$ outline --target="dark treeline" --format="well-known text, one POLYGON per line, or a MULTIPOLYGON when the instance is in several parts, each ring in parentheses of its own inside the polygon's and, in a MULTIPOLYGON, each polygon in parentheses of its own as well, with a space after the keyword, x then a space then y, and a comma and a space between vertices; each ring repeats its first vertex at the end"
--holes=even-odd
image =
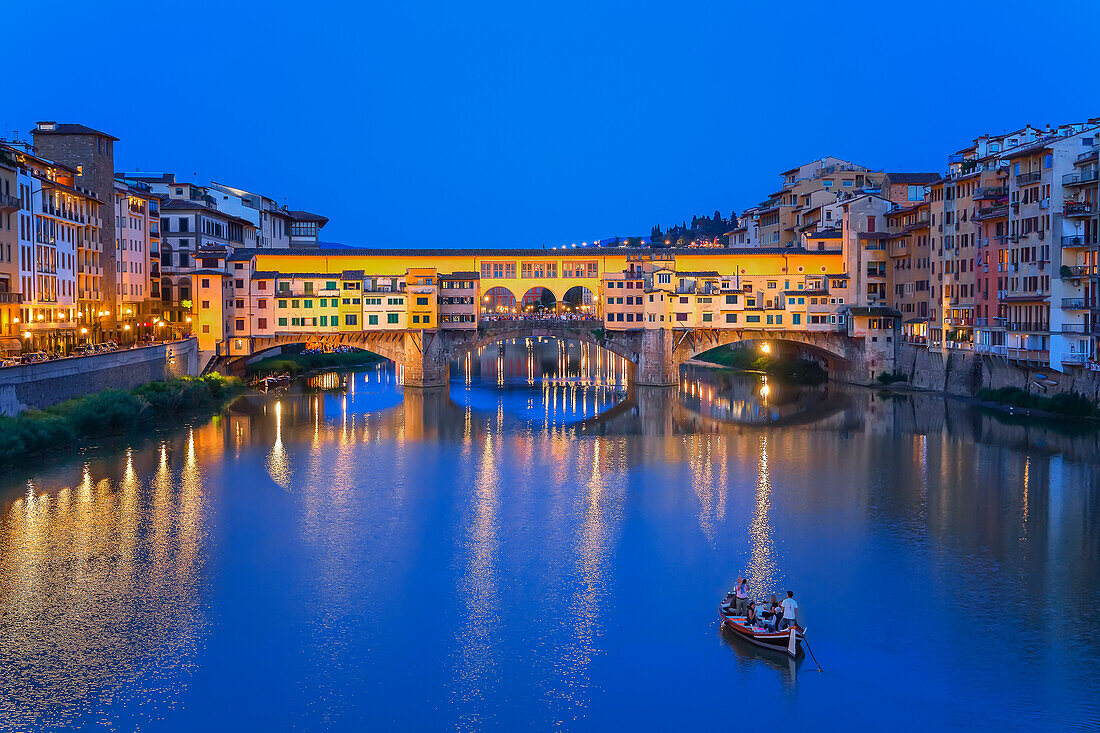
POLYGON ((735 227, 737 219, 736 212, 731 213, 730 218, 724 218, 719 211, 715 210, 713 215, 694 216, 689 224, 685 221, 678 225, 670 225, 663 231, 659 225, 655 225, 651 231, 651 242, 655 245, 663 245, 667 242, 669 246, 685 246, 718 240, 721 243, 725 243, 723 235, 735 227))

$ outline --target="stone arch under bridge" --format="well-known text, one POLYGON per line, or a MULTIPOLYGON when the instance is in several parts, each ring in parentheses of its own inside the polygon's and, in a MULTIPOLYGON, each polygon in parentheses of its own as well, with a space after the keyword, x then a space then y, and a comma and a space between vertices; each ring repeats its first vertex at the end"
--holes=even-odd
POLYGON ((252 337, 249 355, 222 358, 213 364, 235 374, 243 373, 245 364, 280 346, 303 344, 309 347, 348 345, 370 351, 403 366, 405 386, 441 386, 447 382, 449 364, 473 351, 506 340, 544 337, 577 341, 597 346, 620 356, 635 365, 633 381, 639 385, 664 386, 679 384, 679 366, 685 361, 713 348, 744 341, 765 341, 791 343, 821 358, 832 377, 861 382, 865 379, 863 342, 838 332, 798 332, 775 330, 721 329, 640 329, 624 331, 606 331, 601 321, 533 319, 483 322, 478 329, 433 331, 413 330, 317 334, 313 333, 283 334, 271 337, 252 337))
POLYGON ((761 342, 791 344, 823 360, 825 368, 832 374, 847 375, 862 364, 864 357, 863 342, 839 332, 821 332, 749 329, 686 329, 676 332, 673 359, 677 366, 687 360, 718 347, 744 342, 761 342))

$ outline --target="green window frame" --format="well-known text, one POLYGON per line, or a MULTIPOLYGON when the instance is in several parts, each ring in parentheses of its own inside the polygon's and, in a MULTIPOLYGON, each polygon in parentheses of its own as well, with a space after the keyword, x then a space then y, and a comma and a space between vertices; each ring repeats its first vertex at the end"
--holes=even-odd
POLYGON ((368 325, 378 325, 378 314, 369 314, 368 317, 368 325))
POLYGON ((328 316, 324 315, 320 316, 320 324, 323 328, 328 326, 328 316))
POLYGON ((312 308, 313 306, 313 301, 311 300, 304 300, 303 303, 303 307, 306 308, 312 308))
POLYGON ((399 314, 395 313, 388 313, 387 316, 387 323, 392 324, 399 323, 399 314))
POLYGON ((278 303, 278 308, 283 309, 287 308, 287 301, 285 300, 279 300, 278 303))
POLYGON ((283 317, 278 319, 278 325, 281 327, 286 327, 288 324, 287 318, 283 317))
POLYGON ((337 290, 337 281, 326 281, 326 290, 337 290))

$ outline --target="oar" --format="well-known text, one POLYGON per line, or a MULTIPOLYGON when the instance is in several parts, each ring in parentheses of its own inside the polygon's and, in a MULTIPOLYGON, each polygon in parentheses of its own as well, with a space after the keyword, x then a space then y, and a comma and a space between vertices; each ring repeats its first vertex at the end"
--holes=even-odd
POLYGON ((804 635, 802 642, 806 647, 810 654, 814 662, 817 666, 819 672, 824 672, 817 660, 806 640, 804 635))

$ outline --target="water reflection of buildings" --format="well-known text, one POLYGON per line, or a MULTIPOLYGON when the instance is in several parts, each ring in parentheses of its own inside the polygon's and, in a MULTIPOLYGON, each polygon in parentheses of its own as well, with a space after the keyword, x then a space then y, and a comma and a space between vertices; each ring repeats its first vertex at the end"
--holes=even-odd
POLYGON ((127 449, 121 456, 65 466, 44 472, 27 486, 26 493, 7 504, 0 539, 0 614, 4 619, 4 644, 0 646, 0 685, 4 724, 23 730, 65 727, 85 715, 100 721, 100 700, 111 700, 113 705, 137 707, 149 702, 143 691, 159 688, 168 699, 185 693, 175 685, 197 661, 204 621, 201 582, 208 502, 201 463, 217 455, 222 425, 186 432, 139 449, 127 449), (202 446, 216 446, 204 455, 202 446))

